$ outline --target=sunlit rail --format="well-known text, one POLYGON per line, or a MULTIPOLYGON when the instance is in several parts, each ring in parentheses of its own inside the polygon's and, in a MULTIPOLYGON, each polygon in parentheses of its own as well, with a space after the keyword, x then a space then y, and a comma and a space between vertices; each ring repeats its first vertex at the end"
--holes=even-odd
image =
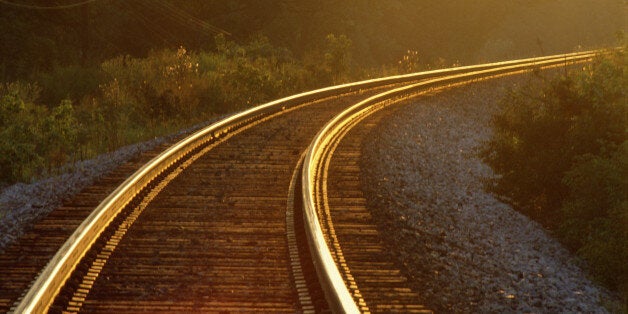
POLYGON ((328 146, 334 135, 353 121, 375 109, 382 101, 411 95, 418 90, 506 73, 539 67, 565 64, 590 59, 596 52, 577 53, 439 70, 376 79, 335 86, 307 92, 273 101, 233 115, 202 129, 171 147, 145 165, 123 183, 99 205, 68 239, 43 270, 31 287, 13 310, 17 313, 39 313, 47 310, 74 269, 102 232, 120 212, 127 205, 149 185, 175 168, 187 158, 219 139, 233 132, 262 119, 276 115, 296 106, 324 98, 371 88, 403 83, 414 84, 393 90, 368 99, 350 108, 334 119, 319 133, 308 152, 303 171, 303 195, 308 223, 306 227, 320 279, 325 286, 324 291, 333 309, 354 313, 358 309, 332 260, 321 232, 317 225, 315 194, 316 175, 320 172, 321 151, 328 146))

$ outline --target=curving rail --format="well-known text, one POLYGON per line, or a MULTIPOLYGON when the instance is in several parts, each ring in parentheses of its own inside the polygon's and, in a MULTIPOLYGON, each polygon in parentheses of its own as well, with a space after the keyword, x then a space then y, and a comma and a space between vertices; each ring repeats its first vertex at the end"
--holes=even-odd
MULTIPOLYGON (((316 170, 313 160, 316 156, 314 151, 326 145, 323 135, 333 131, 342 119, 360 112, 383 97, 399 97, 417 89, 474 78, 539 66, 546 66, 591 58, 596 52, 586 52, 453 68, 375 79, 329 87, 299 94, 281 99, 232 115, 197 132, 171 147, 142 167, 122 184, 99 205, 68 239, 42 271, 21 300, 13 310, 18 313, 36 313, 45 312, 50 306, 75 267, 105 229, 124 207, 156 180, 175 168, 189 156, 199 151, 217 139, 245 126, 293 107, 320 99, 357 91, 364 89, 431 79, 422 83, 415 84, 370 98, 364 102, 350 108, 349 111, 335 119, 320 133, 310 149, 304 171, 304 199, 308 211, 306 217, 311 224, 308 228, 308 235, 311 241, 310 246, 323 250, 327 244, 316 229, 316 218, 310 185, 316 170)), ((324 275, 319 275, 324 283, 330 283, 333 288, 325 290, 331 303, 337 309, 350 310, 353 302, 342 282, 335 274, 338 272, 328 254, 317 251, 313 254, 324 275)))
POLYGON ((530 59, 514 64, 503 63, 493 64, 481 69, 469 69, 462 73, 448 73, 441 77, 425 80, 418 83, 390 90, 371 97, 347 109, 326 124, 319 132, 309 147, 303 164, 302 177, 302 195, 304 206, 304 216, 308 239, 318 275, 330 306, 334 312, 357 313, 364 309, 358 293, 352 293, 345 282, 337 264, 330 251, 330 245, 338 249, 339 243, 328 243, 333 241, 333 235, 328 236, 328 242, 321 227, 319 215, 325 195, 326 174, 330 153, 348 130, 365 117, 386 106, 412 96, 420 92, 435 88, 537 68, 543 68, 586 61, 592 58, 597 53, 591 52, 580 54, 573 54, 554 56, 541 60, 530 59))

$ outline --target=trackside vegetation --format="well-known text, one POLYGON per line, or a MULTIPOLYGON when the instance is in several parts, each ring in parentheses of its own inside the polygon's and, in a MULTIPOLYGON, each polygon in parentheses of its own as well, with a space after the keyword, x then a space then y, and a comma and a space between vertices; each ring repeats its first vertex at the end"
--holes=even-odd
POLYGON ((445 67, 454 64, 469 64, 589 49, 612 44, 615 34, 625 26, 621 0, 521 1, 484 0, 471 2, 430 0, 416 1, 403 0, 342 2, 327 0, 277 1, 117 0, 77 2, 72 0, 38 1, 4 1, 0 6, 0 141, 0 188, 15 182, 31 180, 56 171, 60 166, 132 143, 193 125, 219 114, 238 110, 300 91, 359 79, 445 67))
POLYGON ((522 212, 546 227, 569 248, 576 252, 586 263, 593 278, 622 295, 625 304, 628 300, 628 121, 627 80, 628 66, 625 52, 618 52, 609 57, 599 57, 593 63, 549 81, 542 79, 512 92, 502 102, 503 110, 493 118, 494 135, 482 148, 481 157, 499 175, 487 184, 490 190, 522 212))
POLYGON ((326 48, 309 61, 298 61, 285 49, 272 46, 265 37, 259 36, 244 44, 237 44, 221 35, 215 37, 215 50, 191 52, 182 47, 176 50, 166 49, 150 52, 147 57, 137 58, 126 55, 104 61, 97 68, 83 68, 75 66, 57 67, 52 71, 41 74, 31 82, 17 81, 0 85, 0 186, 35 179, 58 171, 63 165, 113 150, 121 146, 162 135, 205 121, 213 116, 244 109, 283 96, 340 82, 349 79, 351 41, 346 36, 329 34, 326 48))

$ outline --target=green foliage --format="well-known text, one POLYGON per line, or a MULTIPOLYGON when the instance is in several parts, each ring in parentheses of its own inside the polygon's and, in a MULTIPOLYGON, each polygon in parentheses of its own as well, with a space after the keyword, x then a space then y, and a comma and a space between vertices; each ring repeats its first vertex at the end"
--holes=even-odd
POLYGON ((482 159, 499 175, 488 186, 496 195, 509 202, 517 209, 555 231, 562 241, 589 262, 594 276, 609 287, 622 290, 624 297, 628 297, 627 283, 628 247, 628 182, 628 140, 626 127, 628 123, 627 80, 628 67, 625 53, 617 53, 611 57, 598 59, 581 70, 559 78, 543 85, 531 84, 511 94, 502 101, 503 111, 493 118, 494 133, 481 152, 482 159))
MULTIPOLYGON (((182 47, 175 51, 167 49, 150 53, 147 58, 118 57, 102 63, 102 69, 112 80, 101 85, 101 94, 94 100, 106 108, 127 108, 126 116, 131 117, 132 122, 153 126, 173 123, 187 123, 198 122, 216 113, 243 109, 285 95, 308 88, 318 83, 311 80, 308 72, 291 57, 287 50, 272 46, 266 37, 256 37, 245 45, 239 45, 220 35, 215 38, 217 52, 189 52, 182 47)), ((104 112, 105 117, 121 113, 117 109, 104 112)))
POLYGON ((100 82, 103 80, 103 73, 98 67, 85 67, 77 65, 70 65, 68 66, 56 66, 49 72, 40 72, 36 80, 42 91, 39 101, 44 104, 57 104, 66 99, 70 99, 76 102, 86 95, 92 94, 98 90, 100 82))
POLYGON ((326 38, 326 49, 324 55, 326 72, 330 75, 333 83, 338 83, 347 78, 348 72, 350 69, 352 60, 350 50, 353 42, 344 35, 337 36, 333 34, 329 34, 326 38))
MULTIPOLYGON (((161 135, 204 121, 216 114, 241 110, 280 97, 331 83, 331 77, 320 74, 331 72, 322 57, 311 66, 306 66, 294 59, 287 49, 274 47, 267 38, 259 35, 243 46, 218 35, 215 39, 216 51, 189 52, 183 46, 176 50, 165 49, 153 51, 145 58, 121 56, 103 62, 99 68, 74 66, 56 67, 50 72, 40 73, 37 81, 42 85, 17 83, 3 85, 0 90, 2 98, 1 164, 3 175, 0 179, 4 184, 28 180, 44 174, 54 172, 67 163, 112 150, 122 146, 161 135)), ((348 38, 340 36, 330 47, 334 62, 345 64, 348 38)), ((348 75, 342 67, 337 77, 348 75)))
POLYGON ((204 89, 206 84, 198 73, 198 62, 184 48, 180 48, 176 51, 166 50, 151 53, 148 58, 119 57, 102 63, 103 71, 109 75, 113 80, 101 86, 102 92, 102 104, 109 109, 108 115, 119 115, 116 120, 123 118, 133 118, 135 111, 142 112, 152 124, 164 122, 171 119, 184 119, 192 116, 192 109, 198 106, 198 93, 204 89))
POLYGON ((50 110, 46 106, 36 105, 38 86, 20 83, 6 84, 0 90, 0 161, 0 185, 22 181, 26 181, 45 172, 62 165, 71 159, 77 138, 78 126, 71 102, 67 100, 62 101, 60 105, 50 110))
POLYGON ((534 87, 530 85, 518 93, 513 93, 503 100, 503 112, 494 118, 495 134, 484 150, 483 159, 500 175, 490 187, 492 191, 510 202, 526 214, 551 226, 557 223, 557 214, 560 202, 566 191, 561 182, 562 175, 570 166, 572 155, 567 152, 574 147, 564 145, 571 125, 570 117, 562 115, 558 96, 550 89, 542 95, 530 97, 534 87))
POLYGON ((0 97, 0 147, 0 184, 5 183, 12 183, 16 181, 29 179, 41 165, 43 161, 41 156, 37 152, 37 145, 43 139, 39 131, 40 127, 37 117, 41 115, 38 109, 30 103, 25 103, 21 96, 29 93, 30 85, 12 84, 4 87, 0 97))
POLYGON ((490 188, 499 195, 510 201, 525 213, 551 227, 555 227, 558 222, 560 205, 567 194, 567 187, 561 182, 565 172, 572 168, 575 157, 585 154, 599 154, 606 145, 620 145, 625 138, 626 113, 625 90, 624 56, 619 56, 613 61, 602 59, 583 69, 580 73, 560 78, 550 83, 549 87, 541 87, 531 84, 519 91, 511 94, 503 101, 503 111, 493 119, 493 123, 496 131, 493 138, 486 146, 483 152, 483 158, 500 176, 490 188))
POLYGON ((43 121, 42 132, 44 137, 42 144, 44 145, 43 150, 46 154, 49 167, 49 171, 53 168, 59 168, 70 160, 77 144, 78 128, 79 126, 75 116, 74 109, 71 101, 66 99, 61 101, 60 105, 52 109, 51 111, 43 121))
POLYGON ((238 45, 232 42, 225 44, 223 35, 216 38, 218 49, 223 54, 201 53, 201 68, 205 69, 210 68, 214 71, 205 72, 214 79, 214 92, 219 95, 220 102, 215 105, 221 111, 246 108, 286 93, 286 89, 291 90, 298 87, 299 81, 291 81, 292 73, 285 70, 290 68, 294 61, 289 58, 287 51, 272 46, 267 38, 261 37, 256 38, 246 45, 238 45), (288 86, 285 81, 293 83, 288 86))
POLYGON ((560 227, 560 233, 566 243, 572 248, 576 248, 579 254, 590 263, 595 277, 600 281, 613 288, 622 291, 624 295, 628 297, 628 140, 621 145, 608 156, 600 155, 589 155, 581 156, 575 166, 567 173, 562 182, 569 188, 569 194, 562 207, 563 220, 560 227))

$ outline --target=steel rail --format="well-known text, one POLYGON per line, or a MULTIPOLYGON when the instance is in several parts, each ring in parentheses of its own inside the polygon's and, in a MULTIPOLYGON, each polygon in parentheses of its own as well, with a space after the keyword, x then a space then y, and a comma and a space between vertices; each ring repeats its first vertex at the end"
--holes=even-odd
POLYGON ((541 60, 528 61, 516 63, 504 63, 492 64, 485 69, 470 68, 464 73, 456 73, 428 80, 387 91, 369 98, 348 108, 328 122, 318 133, 308 149, 303 165, 302 174, 302 193, 304 208, 304 216, 307 236, 319 280, 322 284, 327 300, 333 312, 338 313, 360 313, 359 308, 351 294, 331 254, 330 249, 322 230, 318 215, 320 205, 316 202, 318 190, 319 181, 324 167, 325 159, 330 149, 356 122, 384 106, 393 99, 407 98, 420 91, 424 91, 432 88, 525 70, 581 62, 589 60, 601 52, 588 52, 584 54, 571 54, 555 56, 541 60))
POLYGON ((230 116, 194 133, 166 150, 139 169, 100 203, 67 240, 43 269, 25 294, 11 311, 18 313, 41 313, 47 311, 62 287, 90 248, 109 224, 122 210, 127 205, 154 180, 177 165, 188 156, 222 136, 234 130, 272 114, 278 113, 290 107, 324 98, 353 92, 365 89, 410 82, 448 75, 484 70, 500 66, 515 66, 519 64, 538 64, 558 58, 564 59, 593 56, 594 51, 583 52, 494 63, 437 70, 380 78, 333 86, 297 94, 267 103, 230 116))

